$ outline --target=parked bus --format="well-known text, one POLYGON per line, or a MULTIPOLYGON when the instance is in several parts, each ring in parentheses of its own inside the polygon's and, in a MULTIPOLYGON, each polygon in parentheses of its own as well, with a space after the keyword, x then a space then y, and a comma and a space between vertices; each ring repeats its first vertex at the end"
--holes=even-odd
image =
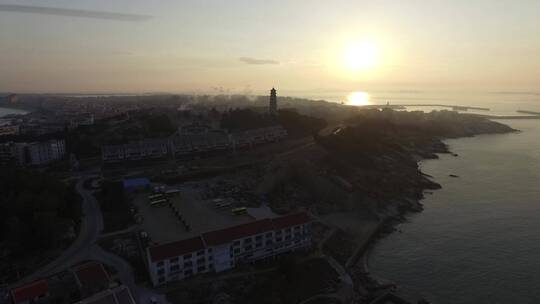
POLYGON ((170 189, 172 190, 168 190, 164 193, 168 196, 174 196, 180 194, 180 190, 176 189, 170 189))
POLYGON ((247 208, 245 207, 241 207, 237 208, 234 208, 231 210, 234 215, 242 215, 247 213, 247 208))
POLYGON ((163 194, 155 194, 153 195, 149 195, 148 198, 150 201, 154 200, 161 199, 163 198, 163 194))
POLYGON ((152 207, 159 207, 166 204, 167 202, 168 204, 168 200, 166 199, 161 199, 159 200, 151 201, 150 204, 152 207))
POLYGON ((232 205, 231 202, 223 201, 215 204, 216 208, 221 209, 221 208, 230 207, 232 205))

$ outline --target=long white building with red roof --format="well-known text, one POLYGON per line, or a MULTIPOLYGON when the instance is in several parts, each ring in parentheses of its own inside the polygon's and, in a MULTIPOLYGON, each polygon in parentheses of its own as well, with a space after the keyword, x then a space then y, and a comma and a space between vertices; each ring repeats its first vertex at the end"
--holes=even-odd
POLYGON ((275 256, 280 254, 310 247, 312 237, 310 225, 311 221, 306 213, 298 213, 280 217, 260 220, 219 230, 204 233, 199 236, 147 248, 148 263, 151 280, 155 286, 187 278, 200 273, 221 272, 235 267, 236 265, 275 256))

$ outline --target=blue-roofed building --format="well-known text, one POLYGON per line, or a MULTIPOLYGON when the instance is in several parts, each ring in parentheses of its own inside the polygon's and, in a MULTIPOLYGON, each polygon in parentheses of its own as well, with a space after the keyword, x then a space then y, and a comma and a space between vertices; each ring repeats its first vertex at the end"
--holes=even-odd
POLYGON ((133 178, 129 179, 124 179, 123 182, 123 186, 124 190, 129 191, 134 191, 147 189, 150 187, 150 183, 149 179, 145 178, 133 178))

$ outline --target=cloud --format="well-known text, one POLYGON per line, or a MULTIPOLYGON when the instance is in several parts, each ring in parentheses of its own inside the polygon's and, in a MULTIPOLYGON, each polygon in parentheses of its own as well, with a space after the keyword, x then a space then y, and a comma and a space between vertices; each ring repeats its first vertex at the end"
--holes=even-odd
POLYGON ((21 13, 40 14, 73 17, 97 19, 105 20, 128 21, 134 22, 150 20, 152 16, 111 12, 87 10, 71 9, 48 7, 34 6, 14 5, 0 4, 0 12, 10 12, 21 13))
POLYGON ((279 62, 275 60, 264 59, 260 59, 248 57, 243 57, 239 58, 239 60, 247 64, 256 65, 275 65, 279 64, 279 62))

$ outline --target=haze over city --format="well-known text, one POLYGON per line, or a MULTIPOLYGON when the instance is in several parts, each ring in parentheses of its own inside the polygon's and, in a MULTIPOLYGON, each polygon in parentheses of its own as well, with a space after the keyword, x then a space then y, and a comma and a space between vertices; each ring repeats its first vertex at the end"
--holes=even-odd
POLYGON ((93 92, 110 93, 168 92, 239 93, 262 93, 271 85, 280 86, 284 92, 297 93, 330 90, 357 91, 404 89, 421 89, 504 91, 533 91, 540 76, 540 38, 537 20, 540 3, 535 1, 306 1, 160 1, 159 5, 145 1, 4 1, 0 3, 0 25, 4 30, 0 32, 0 64, 2 68, 0 87, 2 91, 65 93, 93 92))
POLYGON ((332 0, 181 0, 92 0, 0 0, 0 304, 449 304, 540 303, 540 220, 540 0, 476 0, 332 0))

